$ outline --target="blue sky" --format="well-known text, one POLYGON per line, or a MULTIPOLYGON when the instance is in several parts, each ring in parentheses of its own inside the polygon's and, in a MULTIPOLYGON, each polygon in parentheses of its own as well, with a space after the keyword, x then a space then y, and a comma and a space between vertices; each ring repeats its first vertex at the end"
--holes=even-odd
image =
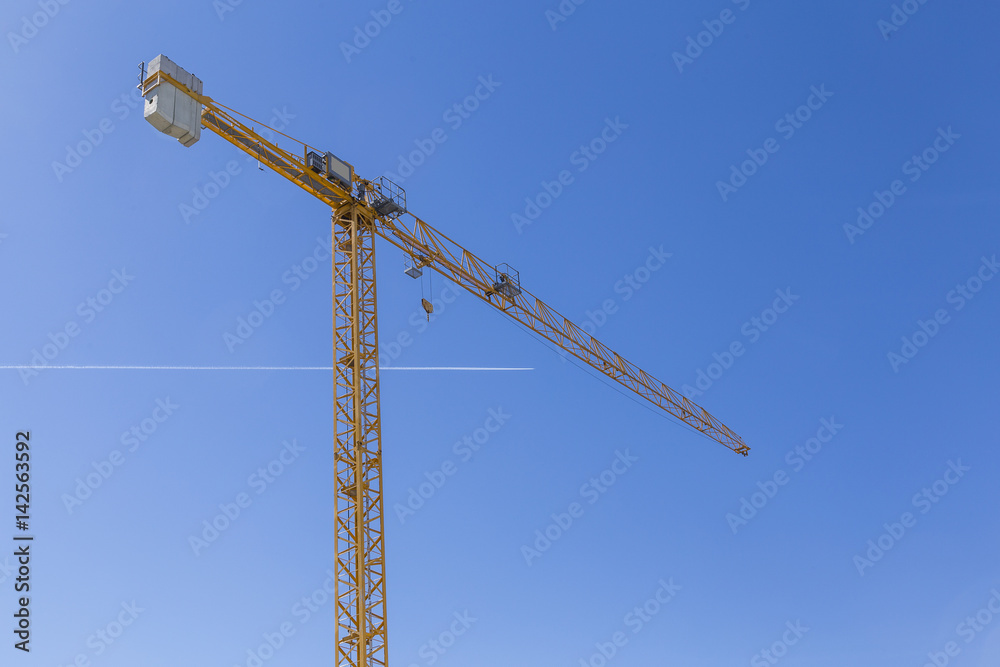
MULTIPOLYGON (((421 285, 404 275, 402 254, 384 242, 378 246, 379 321, 385 366, 528 366, 528 372, 463 373, 384 371, 382 381, 390 657, 392 665, 803 665, 1000 664, 1000 578, 995 498, 1000 234, 997 230, 997 8, 969 2, 767 3, 754 0, 689 2, 342 3, 184 0, 166 5, 13 0, 0 9, 3 137, 0 298, 5 315, 0 366, 63 365, 328 366, 332 363, 329 261, 316 261, 330 232, 328 209, 210 133, 188 149, 143 122, 135 91, 137 63, 163 53, 201 78, 214 99, 349 161, 363 177, 399 173, 411 210, 488 261, 515 266, 523 285, 632 361, 705 406, 751 445, 746 459, 654 413, 572 364, 439 276, 422 288, 440 307, 429 325, 420 306, 421 285), (272 313, 238 346, 225 341, 257 307, 272 313)), ((333 603, 317 604, 333 561, 332 375, 326 371, 4 370, 0 374, 6 541, 13 537, 14 434, 28 428, 32 441, 32 651, 13 649, 14 577, 0 556, 4 665, 250 665, 267 637, 288 629, 267 666, 331 664, 334 651, 333 603), (240 514, 210 543, 194 549, 190 538, 242 499, 240 514)))

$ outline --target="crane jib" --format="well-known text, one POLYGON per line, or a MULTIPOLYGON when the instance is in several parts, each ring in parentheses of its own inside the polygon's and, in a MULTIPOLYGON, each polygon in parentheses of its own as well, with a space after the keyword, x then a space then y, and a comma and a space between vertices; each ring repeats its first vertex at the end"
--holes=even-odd
POLYGON ((341 191, 334 188, 325 180, 316 176, 302 164, 286 158, 274 151, 257 139, 241 131, 229 123, 223 121, 213 110, 206 108, 201 117, 205 125, 260 161, 291 180, 304 184, 317 195, 333 206, 346 201, 341 191))

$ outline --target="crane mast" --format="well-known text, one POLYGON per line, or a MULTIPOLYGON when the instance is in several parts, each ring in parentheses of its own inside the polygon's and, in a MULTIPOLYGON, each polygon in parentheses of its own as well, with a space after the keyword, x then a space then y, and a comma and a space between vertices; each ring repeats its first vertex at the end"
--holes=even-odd
POLYGON ((367 180, 356 176, 351 164, 272 129, 202 95, 201 81, 161 54, 140 70, 140 85, 145 101, 144 115, 151 124, 188 146, 198 141, 203 126, 332 207, 333 285, 335 471, 337 638, 337 667, 374 667, 387 665, 387 629, 384 522, 374 239, 381 237, 407 254, 415 267, 433 269, 545 339, 694 429, 745 457, 750 450, 741 438, 707 411, 626 360, 521 287, 518 274, 505 265, 495 266, 487 263, 407 210, 404 191, 386 178, 367 180), (295 152, 279 146, 279 136, 298 147, 295 152), (258 127, 273 131, 275 139, 264 138, 258 127))
POLYGON ((333 238, 335 246, 333 299, 335 374, 335 437, 337 556, 338 665, 375 666, 387 663, 383 496, 382 489, 382 466, 374 242, 374 221, 369 211, 352 201, 346 201, 335 210, 333 217, 333 238))

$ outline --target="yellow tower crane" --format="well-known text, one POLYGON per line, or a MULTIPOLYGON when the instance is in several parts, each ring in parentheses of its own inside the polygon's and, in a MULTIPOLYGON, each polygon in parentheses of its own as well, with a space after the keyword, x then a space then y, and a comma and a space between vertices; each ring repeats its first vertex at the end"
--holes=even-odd
POLYGON ((370 181, 356 176, 352 165, 329 153, 295 140, 221 104, 202 94, 202 82, 161 54, 140 69, 140 87, 145 98, 144 117, 159 130, 190 146, 197 142, 204 126, 331 207, 334 244, 333 295, 335 382, 336 551, 337 667, 375 667, 387 665, 387 632, 384 531, 374 241, 376 234, 403 251, 409 259, 411 276, 428 266, 526 327, 674 417, 744 457, 750 450, 740 437, 699 406, 618 355, 521 287, 518 274, 505 265, 490 265, 408 211, 403 190, 384 177, 370 181), (262 136, 256 128, 266 128, 295 146, 291 151, 262 136))

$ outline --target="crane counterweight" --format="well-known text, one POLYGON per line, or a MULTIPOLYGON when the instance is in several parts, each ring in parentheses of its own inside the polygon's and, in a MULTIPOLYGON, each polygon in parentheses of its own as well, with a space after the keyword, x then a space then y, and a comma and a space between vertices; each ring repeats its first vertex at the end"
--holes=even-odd
POLYGON ((160 131, 178 139, 183 146, 190 147, 200 139, 203 107, 199 100, 189 93, 202 94, 202 81, 161 54, 151 61, 146 72, 147 82, 158 73, 162 72, 183 85, 182 89, 164 78, 153 79, 159 82, 155 86, 144 89, 144 118, 160 131))

